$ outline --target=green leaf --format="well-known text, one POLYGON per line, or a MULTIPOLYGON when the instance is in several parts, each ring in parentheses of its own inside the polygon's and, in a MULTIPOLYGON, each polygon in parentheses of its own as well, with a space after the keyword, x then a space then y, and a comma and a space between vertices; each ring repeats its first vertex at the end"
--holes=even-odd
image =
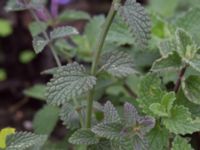
POLYGON ((161 103, 154 103, 150 105, 149 109, 156 115, 160 117, 166 117, 171 115, 171 113, 170 112, 173 106, 173 104, 176 98, 174 93, 172 92, 165 94, 161 100, 161 103))
POLYGON ((199 100, 200 96, 200 77, 198 76, 190 76, 182 82, 182 88, 186 97, 189 98, 187 99, 193 103, 198 104, 200 105, 200 98, 199 100))
POLYGON ((102 66, 99 71, 104 70, 110 74, 116 77, 123 78, 121 77, 125 77, 131 74, 136 73, 135 69, 134 68, 134 63, 132 59, 129 54, 128 54, 124 52, 111 52, 104 54, 101 61, 102 66))
POLYGON ((7 73, 5 69, 1 68, 0 69, 0 81, 3 81, 7 79, 7 73))
POLYGON ((155 149, 162 150, 166 150, 166 148, 168 144, 169 132, 164 128, 158 126, 156 127, 149 132, 148 137, 149 149, 147 150, 157 150, 155 149))
POLYGON ((44 134, 48 135, 51 134, 51 133, 55 127, 59 118, 59 108, 54 106, 48 105, 46 105, 35 114, 33 122, 33 127, 36 134, 44 134), (45 120, 48 120, 48 126, 45 121, 45 120))
POLYGON ((150 109, 149 111, 149 106, 154 103, 160 103, 161 99, 162 99, 165 93, 161 88, 161 82, 159 78, 155 75, 151 74, 147 74, 146 76, 142 77, 142 78, 139 84, 139 96, 137 100, 137 101, 144 112, 150 114, 154 115, 150 109))
POLYGON ((24 4, 18 0, 8 0, 7 4, 6 2, 6 8, 5 6, 6 11, 19 11, 28 9, 28 7, 24 4))
POLYGON ((159 44, 158 47, 160 52, 162 56, 166 57, 171 53, 174 51, 177 51, 177 45, 174 39, 164 39, 166 40, 162 40, 159 44))
POLYGON ((92 132, 93 132, 99 136, 102 137, 112 140, 120 140, 118 139, 122 138, 123 134, 122 136, 121 132, 123 128, 123 126, 121 124, 117 123, 102 123, 100 124, 99 124, 95 126, 92 128, 92 132))
POLYGON ((161 57, 161 58, 156 60, 153 64, 151 70, 153 71, 157 71, 170 70, 179 69, 181 67, 182 63, 180 56, 175 52, 170 53, 169 55, 161 57))
POLYGON ((25 90, 24 89, 24 94, 29 97, 30 97, 41 100, 46 100, 45 94, 44 94, 46 91, 46 86, 42 84, 35 84, 35 85, 25 90))
POLYGON ((59 16, 59 20, 62 22, 72 21, 83 20, 88 20, 90 19, 90 15, 86 12, 78 10, 66 10, 62 12, 59 16))
POLYGON ((192 60, 190 59, 194 58, 195 55, 198 49, 197 46, 193 40, 190 34, 182 29, 177 29, 176 32, 175 36, 176 34, 177 50, 177 51, 181 57, 185 60, 185 59, 188 60, 192 60))
POLYGON ((200 72, 200 55, 199 54, 195 54, 194 58, 191 60, 185 60, 186 63, 190 65, 190 67, 191 67, 197 71, 200 72))
POLYGON ((99 143, 94 145, 89 146, 88 150, 113 150, 111 148, 111 144, 109 140, 101 138, 99 141, 99 143))
POLYGON ((35 53, 33 51, 27 50, 23 50, 25 51, 20 52, 19 59, 21 63, 26 64, 31 62, 35 57, 35 53))
POLYGON ((47 45, 49 42, 49 41, 44 39, 44 38, 39 36, 35 36, 33 39, 33 42, 32 42, 35 53, 37 54, 43 51, 43 50, 47 45))
POLYGON ((63 38, 67 36, 75 35, 79 33, 76 28, 69 26, 65 26, 56 28, 52 31, 51 31, 50 35, 51 39, 63 38))
POLYGON ((194 150, 189 143, 189 141, 188 140, 181 137, 177 135, 174 140, 172 144, 172 150, 194 150))
POLYGON ((143 47, 147 45, 149 38, 150 40, 151 22, 149 17, 142 6, 134 0, 127 0, 124 5, 125 6, 121 6, 119 10, 119 13, 128 25, 130 29, 133 33, 135 36, 136 41, 140 47, 143 47))
POLYGON ((117 122, 115 123, 120 122, 120 118, 118 113, 116 109, 110 101, 107 101, 104 106, 103 110, 104 114, 104 122, 107 123, 112 123, 117 122))
POLYGON ((69 142, 73 144, 78 144, 81 145, 79 144, 87 145, 91 145, 96 144, 100 141, 99 140, 95 135, 90 129, 81 129, 77 130, 69 139, 69 142))
POLYGON ((13 128, 2 128, 4 129, 0 130, 0 150, 2 148, 6 148, 6 137, 11 134, 14 134, 15 133, 15 129, 13 128))
POLYGON ((47 136, 45 135, 37 135, 32 133, 24 132, 17 132, 17 133, 9 135, 10 136, 7 136, 6 144, 7 146, 6 150, 25 150, 34 146, 37 146, 38 148, 42 146, 47 139, 47 136))
MULTIPOLYGON (((200 15, 200 7, 194 7, 185 12, 181 15, 180 16, 175 23, 175 26, 178 27, 182 28, 186 30, 190 33, 191 33, 194 38, 194 39, 198 44, 200 39, 200 38, 199 34, 200 35, 199 27, 200 19, 199 21, 200 15)), ((194 4, 196 4, 192 1, 190 1, 194 4)))
POLYGON ((3 19, 0 19, 0 37, 6 37, 12 34, 13 31, 11 23, 7 20, 3 19))
POLYGON ((47 29, 48 25, 44 22, 40 21, 41 22, 33 22, 29 24, 29 29, 31 33, 32 36, 34 37, 38 35, 47 29))
POLYGON ((187 134, 191 134, 200 130, 200 120, 198 119, 193 120, 191 117, 191 113, 189 112, 188 108, 187 108, 183 106, 176 106, 172 108, 171 112, 171 116, 168 118, 163 118, 163 123, 167 129, 171 132, 175 133, 176 134, 183 134, 183 135, 187 134))
POLYGON ((61 109, 60 116, 61 120, 62 120, 64 125, 68 127, 66 128, 75 129, 80 127, 80 118, 78 113, 76 109, 73 105, 69 103, 65 103, 62 107, 61 109))
POLYGON ((82 95, 87 93, 90 89, 91 90, 96 83, 96 79, 95 77, 88 74, 87 73, 85 68, 84 67, 84 66, 77 64, 79 63, 74 62, 65 66, 60 67, 54 75, 53 77, 47 85, 47 89, 46 93, 47 97, 47 102, 52 104, 56 104, 59 105, 64 103, 76 97, 82 96, 82 95))

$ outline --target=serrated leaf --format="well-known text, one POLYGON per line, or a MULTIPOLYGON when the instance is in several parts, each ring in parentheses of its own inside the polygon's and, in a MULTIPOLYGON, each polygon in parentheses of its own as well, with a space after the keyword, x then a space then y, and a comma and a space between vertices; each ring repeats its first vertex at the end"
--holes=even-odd
MULTIPOLYGON (((199 26, 200 20, 199 22, 200 18, 200 7, 192 7, 192 8, 185 12, 183 13, 185 14, 180 15, 180 17, 176 19, 175 25, 178 27, 184 28, 186 30, 191 33, 197 43, 199 42, 200 38, 199 26)), ((192 2, 193 3, 195 4, 196 3, 192 2)))
POLYGON ((113 105, 110 101, 107 101, 104 106, 103 110, 104 114, 104 121, 105 123, 109 123, 120 122, 120 118, 118 113, 114 106, 113 105))
POLYGON ((131 74, 136 73, 135 69, 134 68, 134 63, 131 57, 127 53, 121 52, 109 52, 111 53, 107 53, 102 56, 102 60, 101 62, 102 66, 100 70, 100 71, 103 70, 107 71, 108 73, 116 77, 122 78, 120 77, 125 77, 131 74))
POLYGON ((130 126, 131 125, 136 125, 137 121, 139 118, 138 112, 137 111, 135 107, 131 104, 126 102, 124 105, 124 118, 126 125, 130 126))
POLYGON ((189 141, 188 140, 181 137, 177 135, 174 140, 172 144, 172 150, 194 150, 189 143, 189 141))
POLYGON ((180 56, 175 52, 173 52, 171 53, 166 56, 161 57, 161 58, 156 60, 153 64, 151 70, 153 71, 157 71, 170 70, 179 69, 181 67, 182 63, 180 56))
POLYGON ((26 89, 23 91, 26 96, 41 100, 45 100, 44 101, 46 100, 45 94, 44 94, 46 90, 45 91, 46 87, 47 86, 40 84, 35 84, 35 85, 27 89, 26 89))
POLYGON ((48 25, 44 22, 33 22, 29 24, 29 29, 30 31, 32 36, 34 37, 38 35, 47 29, 48 25))
POLYGON ((38 36, 37 36, 33 38, 33 42, 32 42, 35 53, 37 54, 43 51, 43 50, 47 45, 49 42, 48 40, 47 40, 42 37, 38 36))
POLYGON ((200 130, 200 120, 198 119, 194 120, 191 118, 191 114, 187 108, 183 106, 176 106, 172 108, 171 112, 171 116, 169 118, 165 118, 163 119, 163 123, 167 129, 171 132, 175 133, 176 134, 184 134, 182 135, 188 134, 192 134, 192 133, 200 130))
POLYGON ((73 144, 79 144, 79 145, 81 144, 86 145, 90 145, 97 144, 99 142, 99 138, 97 138, 93 132, 89 129, 80 129, 78 130, 73 134, 72 135, 69 139, 69 142, 73 144))
POLYGON ((196 70, 196 71, 200 72, 200 55, 199 54, 195 54, 194 58, 191 60, 185 60, 186 63, 190 65, 189 66, 196 70))
POLYGON ((166 150, 166 148, 168 145, 169 132, 164 128, 158 126, 156 127, 149 132, 148 137, 149 149, 147 150, 157 150, 155 149, 162 150, 166 150))
POLYGON ((146 46, 150 37, 151 26, 151 22, 149 17, 142 6, 134 0, 127 0, 124 5, 125 6, 121 6, 119 10, 119 13, 123 18, 128 25, 131 30, 132 31, 139 46, 142 47, 146 46))
POLYGON ((77 112, 75 107, 69 103, 67 103, 63 105, 61 109, 60 115, 61 119, 64 122, 62 123, 68 127, 66 128, 75 129, 80 127, 80 120, 78 112, 77 112))
POLYGON ((28 9, 28 7, 19 0, 8 0, 7 4, 6 2, 6 8, 5 6, 6 11, 19 11, 28 9))
POLYGON ((139 104, 139 105, 145 113, 151 114, 154 115, 149 109, 149 106, 154 103, 159 103, 164 95, 165 93, 161 88, 161 80, 155 75, 152 74, 148 74, 142 78, 139 84, 139 96, 137 100, 139 104))
POLYGON ((74 97, 78 97, 86 93, 91 89, 93 88, 93 87, 96 83, 96 79, 94 76, 88 75, 85 68, 81 65, 75 62, 59 68, 50 81, 47 85, 47 102, 52 103, 50 104, 55 104, 59 105, 64 103, 74 98, 74 97))
POLYGON ((159 44, 158 47, 160 52, 162 56, 166 57, 171 53, 174 51, 177 51, 177 47, 176 43, 174 39, 164 39, 166 40, 162 40, 159 44))
POLYGON ((88 147, 88 150, 111 150, 111 144, 109 140, 105 139, 101 138, 103 139, 100 139, 98 144, 92 145, 88 147))
POLYGON ((182 29, 177 29, 176 32, 175 36, 176 34, 177 50, 177 51, 182 58, 187 60, 191 60, 195 55, 197 51, 197 47, 190 34, 182 29))
POLYGON ((3 148, 3 149, 6 148, 6 137, 11 134, 14 134, 15 133, 15 129, 13 128, 2 128, 4 129, 0 130, 0 149, 3 148))
POLYGON ((92 128, 92 132, 93 132, 99 136, 112 140, 120 140, 118 139, 122 138, 123 134, 121 132, 123 128, 123 126, 121 124, 117 123, 102 123, 100 124, 99 124, 95 126, 92 128))
POLYGON ((45 106, 36 113, 34 117, 33 124, 34 132, 37 134, 44 134, 48 135, 52 132, 56 125, 59 118, 59 108, 54 106, 48 105, 45 106), (48 120, 48 126, 45 121, 45 120, 48 120))
POLYGON ((38 147, 43 145, 47 138, 47 136, 45 135, 37 135, 32 133, 24 132, 18 132, 14 134, 8 136, 6 142, 7 147, 6 150, 25 150, 29 148, 34 146, 38 146, 38 147))
POLYGON ((61 38, 72 35, 75 35, 79 33, 76 28, 69 26, 64 26, 62 27, 58 27, 54 29, 54 30, 50 32, 50 38, 53 39, 61 38))
POLYGON ((189 98, 187 99, 193 103, 198 104, 200 105, 200 85, 199 87, 200 83, 200 77, 198 76, 190 76, 182 82, 182 88, 186 97, 189 98))
POLYGON ((160 117, 164 117, 172 115, 171 114, 170 112, 173 106, 173 104, 176 98, 174 93, 172 92, 166 94, 162 97, 161 102, 162 103, 154 103, 150 105, 149 109, 156 115, 160 117))

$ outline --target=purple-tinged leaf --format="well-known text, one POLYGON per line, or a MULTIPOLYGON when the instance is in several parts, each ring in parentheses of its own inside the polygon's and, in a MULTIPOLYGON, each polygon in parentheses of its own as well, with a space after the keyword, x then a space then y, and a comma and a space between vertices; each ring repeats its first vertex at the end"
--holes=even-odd
POLYGON ((139 125, 140 126, 141 126, 140 134, 143 136, 151 130, 155 125, 155 119, 151 117, 147 116, 143 117, 140 117, 138 121, 139 125))
POLYGON ((138 113, 136 109, 133 105, 129 103, 125 103, 124 106, 124 117, 126 125, 129 125, 127 126, 134 125, 132 126, 136 125, 137 121, 139 118, 138 113))

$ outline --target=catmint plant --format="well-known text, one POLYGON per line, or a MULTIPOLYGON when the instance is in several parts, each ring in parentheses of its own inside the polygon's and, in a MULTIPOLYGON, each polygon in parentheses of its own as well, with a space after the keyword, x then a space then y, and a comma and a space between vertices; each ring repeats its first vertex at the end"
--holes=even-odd
MULTIPOLYGON (((106 150, 193 150, 195 148, 190 143, 190 139, 184 136, 189 135, 200 131, 200 121, 199 117, 200 101, 200 75, 199 77, 200 67, 199 42, 200 36, 196 32, 199 27, 198 21, 200 17, 200 9, 195 7, 186 12, 172 21, 168 22, 161 18, 159 13, 151 12, 148 14, 144 7, 135 0, 126 0, 123 4, 121 0, 113 0, 107 17, 101 16, 92 17, 85 13, 80 11, 71 11, 70 14, 75 13, 74 18, 67 16, 68 20, 89 20, 82 35, 74 27, 68 26, 56 26, 51 30, 46 30, 49 24, 42 19, 38 13, 38 8, 45 8, 39 0, 9 0, 6 8, 11 11, 28 10, 33 15, 34 21, 30 26, 30 30, 33 37, 33 47, 36 53, 40 53, 46 48, 50 50, 55 59, 57 67, 45 71, 41 74, 49 74, 53 76, 46 85, 44 90, 45 96, 36 96, 40 99, 45 99, 47 103, 35 116, 33 125, 35 133, 21 132, 8 132, 4 138, 5 145, 3 148, 8 150, 45 149, 50 149, 47 141, 59 118, 70 132, 68 139, 63 142, 69 142, 68 149, 106 150), (75 55, 70 55, 65 50, 65 53, 68 57, 68 64, 62 65, 60 58, 60 51, 64 49, 75 51, 75 55), (90 66, 80 64, 76 61, 72 62, 72 58, 83 61, 89 62, 90 66), (143 63, 147 61, 150 67, 145 70, 140 67, 143 63), (70 38, 73 44, 70 44, 65 37, 70 38), (101 101, 110 96, 111 100, 101 101), (157 55, 152 57, 151 53, 155 53, 155 50, 157 55), (173 87, 168 87, 168 83, 171 83, 173 87), (113 98, 112 93, 118 95, 113 98), (121 100, 121 95, 123 95, 123 100, 121 100), (45 122, 48 118, 48 124, 45 122)), ((54 17, 63 18, 63 15, 59 16, 57 9, 59 4, 66 4, 70 1, 56 1, 52 0, 51 7, 51 13, 54 17)), ((44 89, 41 85, 36 87, 40 89, 44 89)), ((59 149, 66 149, 66 146, 59 149)), ((48 20, 52 20, 51 16, 48 20)))

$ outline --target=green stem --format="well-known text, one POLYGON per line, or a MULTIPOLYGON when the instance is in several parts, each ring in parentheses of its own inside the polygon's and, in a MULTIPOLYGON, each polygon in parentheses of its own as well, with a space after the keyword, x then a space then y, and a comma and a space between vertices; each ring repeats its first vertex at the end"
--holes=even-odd
MULTIPOLYGON (((53 45, 50 43, 48 44, 54 58, 58 67, 61 67, 62 66, 58 56, 55 51, 53 45)), ((40 23, 40 21, 38 17, 35 13, 34 10, 30 9, 30 11, 35 20, 39 25, 40 23)), ((49 37, 46 31, 43 31, 42 33, 46 40, 49 41, 50 41, 49 37)))
MULTIPOLYGON (((96 74, 96 70, 102 50, 107 34, 114 18, 117 12, 117 10, 116 6, 118 6, 120 2, 120 0, 114 0, 110 9, 108 15, 104 24, 98 40, 97 41, 95 48, 95 56, 93 60, 92 65, 91 74, 94 75, 96 74)), ((90 91, 88 100, 87 109, 86 123, 86 127, 89 128, 91 127, 91 121, 92 111, 93 103, 94 93, 94 89, 90 91)))

